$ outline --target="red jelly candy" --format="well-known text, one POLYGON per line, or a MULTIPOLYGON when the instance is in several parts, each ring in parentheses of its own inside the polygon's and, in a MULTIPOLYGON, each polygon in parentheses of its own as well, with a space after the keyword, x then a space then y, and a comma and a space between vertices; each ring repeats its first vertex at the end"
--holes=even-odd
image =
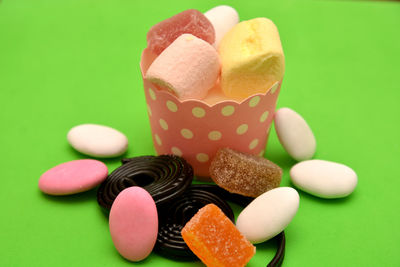
POLYGON ((147 34, 147 40, 148 48, 156 54, 158 55, 176 39, 176 38, 185 33, 189 33, 212 44, 215 42, 215 31, 210 21, 206 18, 204 14, 197 10, 193 9, 189 9, 178 14, 172 17, 162 21, 152 27, 147 34))

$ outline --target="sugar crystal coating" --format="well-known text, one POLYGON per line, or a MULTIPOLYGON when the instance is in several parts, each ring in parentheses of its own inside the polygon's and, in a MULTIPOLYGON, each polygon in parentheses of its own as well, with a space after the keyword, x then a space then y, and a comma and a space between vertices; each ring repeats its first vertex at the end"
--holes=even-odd
POLYGON ((262 157, 243 153, 227 148, 218 150, 210 166, 210 175, 212 179, 216 184, 232 193, 235 193, 251 197, 257 197, 263 193, 279 186, 281 181, 282 174, 282 170, 279 166, 268 160, 262 157))
POLYGON ((189 9, 175 15, 154 25, 149 31, 147 35, 147 43, 149 49, 158 55, 176 39, 176 38, 185 33, 189 33, 213 45, 215 38, 215 31, 213 26, 209 20, 200 11, 193 9, 189 9))
POLYGON ((199 210, 185 226, 181 232, 183 238, 191 250, 200 258, 202 262, 208 266, 227 266, 231 267, 238 266, 245 266, 255 253, 256 249, 237 229, 235 226, 215 204, 208 204, 199 210))
POLYGON ((209 89, 213 87, 219 77, 220 69, 220 64, 218 55, 215 49, 207 42, 191 34, 182 34, 167 47, 154 61, 149 68, 145 76, 150 81, 163 87, 175 94, 180 100, 193 99, 201 99, 205 97, 209 89))
POLYGON ((221 60, 222 69, 221 70, 221 87, 225 94, 229 97, 239 98, 244 99, 252 95, 259 93, 265 94, 276 82, 282 80, 284 73, 284 56, 278 31, 276 26, 271 20, 264 18, 256 18, 238 23, 225 34, 220 43, 218 49, 221 60))

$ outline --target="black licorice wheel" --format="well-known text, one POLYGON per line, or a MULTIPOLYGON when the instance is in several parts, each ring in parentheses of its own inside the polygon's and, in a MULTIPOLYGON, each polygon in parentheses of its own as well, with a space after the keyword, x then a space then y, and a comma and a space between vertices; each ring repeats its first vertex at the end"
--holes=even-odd
POLYGON ((243 207, 247 206, 250 202, 254 200, 254 198, 241 195, 240 194, 232 193, 218 186, 210 184, 202 184, 202 188, 219 196, 224 199, 224 200, 233 202, 243 207))
POLYGON ((276 240, 278 248, 276 253, 273 259, 268 263, 267 267, 279 267, 282 265, 285 253, 285 245, 286 243, 284 231, 283 231, 280 233, 275 237, 273 238, 276 240))
POLYGON ((232 209, 219 193, 219 187, 215 185, 205 185, 200 184, 190 186, 181 196, 166 204, 159 207, 159 230, 155 249, 159 253, 170 258, 182 260, 194 260, 196 257, 187 246, 181 235, 181 231, 184 226, 197 212, 201 208, 208 204, 212 203, 219 207, 232 222, 234 222, 234 215, 232 209))
POLYGON ((190 185, 193 179, 193 169, 183 158, 173 155, 162 155, 158 156, 141 156, 122 160, 123 165, 112 172, 100 186, 97 193, 97 200, 100 206, 109 211, 115 199, 120 192, 129 187, 134 186, 139 186, 148 191, 153 198, 157 206, 181 195, 190 185))

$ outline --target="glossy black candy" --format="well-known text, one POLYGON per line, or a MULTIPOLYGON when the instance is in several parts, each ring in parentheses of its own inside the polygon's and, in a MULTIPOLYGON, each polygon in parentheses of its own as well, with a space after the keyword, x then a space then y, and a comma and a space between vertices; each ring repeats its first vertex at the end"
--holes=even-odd
MULTIPOLYGON (((234 223, 234 217, 232 209, 225 200, 231 201, 244 207, 254 199, 231 193, 215 185, 204 184, 200 185, 190 185, 193 179, 193 169, 183 158, 172 155, 162 155, 160 156, 144 156, 126 159, 122 160, 123 165, 113 171, 101 185, 98 190, 97 195, 98 204, 109 212, 113 202, 119 193, 125 189, 132 186, 140 186, 147 190, 152 196, 156 203, 159 217, 159 231, 155 250, 161 254, 171 258, 182 260, 193 260, 197 257, 192 253, 183 240, 181 236, 181 230, 184 226, 199 209, 208 204, 215 203, 234 223)), ((268 263, 267 267, 280 267, 283 261, 285 249, 285 237, 284 232, 282 232, 274 238, 278 244, 278 249, 273 259, 268 263)))
POLYGON ((134 186, 138 186, 142 187, 150 193, 156 203, 157 207, 163 203, 179 196, 189 187, 193 179, 193 169, 183 158, 173 155, 162 155, 158 156, 141 156, 122 160, 123 165, 112 172, 100 186, 97 193, 97 200, 100 206, 109 211, 115 199, 120 192, 129 187, 134 186))
POLYGON ((284 231, 283 231, 280 233, 274 238, 277 243, 278 248, 274 257, 268 264, 267 267, 279 267, 282 265, 285 253, 285 245, 286 243, 284 231))
POLYGON ((175 259, 184 260, 194 260, 196 257, 187 246, 181 235, 181 230, 185 225, 197 212, 201 208, 208 204, 212 203, 218 206, 233 223, 234 221, 234 215, 232 210, 228 203, 223 198, 220 194, 219 187, 214 185, 203 185, 199 184, 190 186, 184 194, 165 205, 161 205, 158 210, 159 212, 159 230, 156 245, 156 251, 164 256, 175 259))

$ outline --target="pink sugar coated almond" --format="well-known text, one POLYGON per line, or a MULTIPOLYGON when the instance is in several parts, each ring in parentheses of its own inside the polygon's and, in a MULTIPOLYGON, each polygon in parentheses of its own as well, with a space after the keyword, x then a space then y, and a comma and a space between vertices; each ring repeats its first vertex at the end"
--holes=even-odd
POLYGON ((116 248, 121 255, 128 260, 133 261, 140 261, 146 258, 151 252, 155 244, 158 232, 158 221, 156 205, 152 197, 147 191, 140 187, 134 186, 136 187, 130 187, 119 193, 111 208, 109 218, 109 225, 111 237, 116 248))
POLYGON ((210 21, 199 11, 194 9, 190 9, 177 14, 172 17, 162 21, 152 27, 149 31, 147 37, 148 48, 158 55, 176 39, 176 38, 185 33, 189 33, 212 44, 214 43, 215 37, 215 31, 210 21))
POLYGON ((46 194, 55 195, 66 195, 78 193, 86 191, 95 187, 107 178, 108 172, 107 166, 103 163, 99 161, 90 159, 84 159, 80 160, 76 160, 60 164, 45 172, 39 179, 39 189, 46 194))
POLYGON ((208 266, 228 267, 245 266, 255 253, 256 249, 239 231, 235 226, 215 204, 208 204, 199 210, 184 227, 181 232, 183 239, 196 256, 200 258, 202 262, 208 266))
POLYGON ((264 158, 255 155, 247 154, 227 148, 218 150, 210 166, 210 175, 212 179, 216 184, 230 192, 252 197, 256 197, 280 185, 282 174, 282 169, 274 163, 264 158))

